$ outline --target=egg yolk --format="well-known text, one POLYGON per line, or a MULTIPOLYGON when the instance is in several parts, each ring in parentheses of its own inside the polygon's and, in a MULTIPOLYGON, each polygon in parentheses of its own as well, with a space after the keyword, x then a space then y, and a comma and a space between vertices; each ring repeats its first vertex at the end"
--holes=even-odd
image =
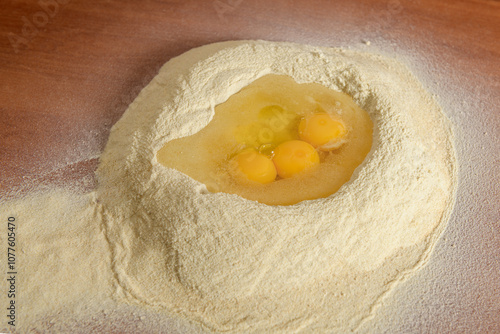
POLYGON ((307 142, 313 146, 320 149, 326 150, 338 148, 343 142, 343 140, 347 133, 347 130, 344 124, 340 121, 334 120, 328 113, 318 113, 301 120, 299 124, 299 133, 300 139, 307 142))
POLYGON ((231 161, 233 173, 237 176, 242 174, 249 180, 265 184, 274 181, 277 175, 276 169, 270 158, 265 155, 254 150, 246 150, 236 155, 231 161))
POLYGON ((289 140, 277 146, 274 152, 273 161, 279 176, 283 178, 288 178, 317 165, 320 161, 319 156, 314 147, 304 141, 298 140, 289 140))

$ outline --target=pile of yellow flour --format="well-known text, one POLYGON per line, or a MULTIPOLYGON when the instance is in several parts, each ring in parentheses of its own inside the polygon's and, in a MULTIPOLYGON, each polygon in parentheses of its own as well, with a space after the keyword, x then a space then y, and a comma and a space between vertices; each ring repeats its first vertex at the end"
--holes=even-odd
MULTIPOLYGON (((131 105, 112 130, 97 172, 99 185, 95 191, 85 194, 56 190, 1 204, 2 220, 12 215, 18 223, 19 327, 45 330, 70 328, 70 324, 83 323, 99 309, 105 313, 128 307, 170 317, 176 315, 201 325, 205 330, 243 332, 345 332, 357 328, 361 322, 373 316, 378 303, 396 284, 425 264, 450 215, 456 184, 456 164, 450 126, 441 109, 407 68, 393 60, 355 51, 260 41, 239 41, 213 44, 194 49, 168 62, 131 105), (156 153, 167 141, 195 133, 207 125, 214 113, 214 107, 256 79, 270 73, 289 75, 299 83, 314 82, 351 95, 356 103, 369 113, 374 123, 375 136, 372 151, 347 184, 330 197, 286 206, 270 206, 247 200, 235 195, 208 192, 204 185, 175 170, 166 168, 156 161, 156 153)), ((6 247, 6 232, 0 235, 2 247, 6 247)), ((8 302, 2 291, 1 306, 8 302)), ((0 265, 6 267, 4 256, 0 265)), ((3 322, 0 328, 9 329, 3 322)))

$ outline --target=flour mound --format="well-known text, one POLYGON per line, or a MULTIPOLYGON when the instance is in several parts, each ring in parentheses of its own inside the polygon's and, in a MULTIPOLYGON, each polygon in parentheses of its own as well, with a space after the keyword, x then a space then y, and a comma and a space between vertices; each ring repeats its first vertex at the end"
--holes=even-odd
POLYGON ((159 73, 130 106, 122 118, 113 128, 98 170, 99 187, 97 193, 106 223, 106 233, 112 252, 118 299, 175 313, 215 331, 273 332, 312 331, 344 332, 355 328, 372 313, 383 296, 400 281, 423 265, 447 221, 452 207, 456 182, 455 159, 450 126, 441 109, 406 68, 394 60, 347 50, 260 41, 240 41, 213 44, 194 49, 166 63, 159 73), (265 205, 230 194, 208 192, 204 185, 175 170, 166 168, 156 161, 156 153, 167 141, 196 133, 209 123, 214 114, 214 107, 256 79, 269 73, 289 75, 298 83, 314 82, 350 95, 358 105, 369 113, 374 123, 374 141, 372 150, 363 164, 358 167, 350 181, 328 198, 306 201, 287 207, 265 205))

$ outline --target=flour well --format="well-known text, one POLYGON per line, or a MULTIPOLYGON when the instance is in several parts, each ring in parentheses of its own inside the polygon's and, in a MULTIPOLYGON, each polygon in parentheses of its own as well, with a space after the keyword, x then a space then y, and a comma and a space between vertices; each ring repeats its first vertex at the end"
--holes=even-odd
POLYGON ((25 260, 31 263, 23 269, 23 287, 34 295, 23 299, 24 328, 34 328, 43 315, 70 309, 76 314, 88 315, 84 304, 128 305, 168 315, 178 315, 209 330, 252 333, 273 332, 348 332, 374 314, 377 304, 396 284, 426 263, 430 252, 445 226, 452 208, 456 183, 456 165, 450 126, 441 109, 406 67, 393 60, 359 52, 294 44, 257 41, 240 41, 213 44, 195 49, 169 61, 131 105, 112 130, 97 172, 99 185, 95 191, 85 195, 72 195, 62 192, 2 204, 2 211, 29 222, 23 227, 25 260), (349 181, 330 197, 286 206, 269 206, 224 193, 209 193, 204 185, 173 169, 166 168, 156 161, 156 152, 168 141, 195 133, 210 123, 215 106, 256 79, 270 73, 288 75, 300 83, 315 82, 350 95, 358 105, 368 112, 374 123, 374 140, 371 152, 349 181), (39 221, 45 216, 52 216, 53 231, 39 221), (52 276, 44 273, 44 266, 58 262, 51 270, 52 276), (60 260, 46 261, 49 254, 60 254, 60 260), (23 219, 22 213, 38 204, 23 219), (43 281, 50 282, 45 291, 41 288, 43 281), (61 297, 51 299, 52 291, 61 297), (70 218, 77 222, 67 227, 70 218))
POLYGON ((113 129, 98 171, 100 186, 98 193, 107 221, 108 235, 113 249, 117 282, 126 301, 177 312, 214 330, 256 331, 339 330, 351 329, 368 316, 380 297, 408 272, 422 265, 448 218, 454 190, 454 156, 449 125, 440 108, 405 67, 394 61, 377 56, 337 49, 318 48, 286 43, 246 41, 213 44, 192 50, 168 62, 154 79, 141 93, 113 129), (173 169, 166 168, 157 162, 155 154, 167 141, 195 133, 207 125, 213 115, 214 107, 256 79, 268 73, 288 75, 299 83, 314 82, 351 95, 358 105, 370 113, 376 129, 372 151, 347 184, 329 198, 302 202, 288 207, 268 206, 225 193, 208 193, 204 185, 173 169))

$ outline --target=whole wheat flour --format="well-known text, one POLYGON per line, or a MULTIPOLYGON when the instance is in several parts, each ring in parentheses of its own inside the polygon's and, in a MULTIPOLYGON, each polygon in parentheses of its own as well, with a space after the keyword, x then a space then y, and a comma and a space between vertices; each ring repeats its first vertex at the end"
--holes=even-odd
POLYGON ((33 327, 37 319, 85 297, 89 304, 109 299, 183 317, 213 331, 246 332, 344 332, 353 330, 371 316, 384 295, 399 282, 426 263, 433 246, 443 230, 452 208, 456 183, 456 165, 450 126, 441 109, 407 68, 393 60, 355 51, 260 41, 220 42, 197 48, 169 61, 131 105, 112 130, 97 172, 99 184, 95 192, 79 196, 59 193, 2 205, 13 216, 38 200, 49 208, 26 216, 25 220, 32 221, 33 228, 23 230, 25 258, 33 263, 19 275, 26 290, 40 292, 22 303, 25 316, 24 326, 33 327), (289 75, 299 83, 314 82, 351 95, 356 103, 369 113, 374 123, 374 140, 372 151, 347 184, 328 198, 306 201, 286 207, 261 204, 230 194, 208 192, 204 185, 175 170, 169 169, 156 162, 156 153, 167 141, 195 133, 207 125, 214 113, 214 107, 256 79, 270 73, 289 75), (67 226, 46 228, 37 218, 64 212, 71 215, 79 234, 67 226), (42 282, 29 275, 42 272, 46 266, 52 265, 51 276, 40 274, 49 285, 39 291, 42 282), (62 299, 42 304, 55 289, 62 299), (51 239, 51 253, 45 250, 51 239))

